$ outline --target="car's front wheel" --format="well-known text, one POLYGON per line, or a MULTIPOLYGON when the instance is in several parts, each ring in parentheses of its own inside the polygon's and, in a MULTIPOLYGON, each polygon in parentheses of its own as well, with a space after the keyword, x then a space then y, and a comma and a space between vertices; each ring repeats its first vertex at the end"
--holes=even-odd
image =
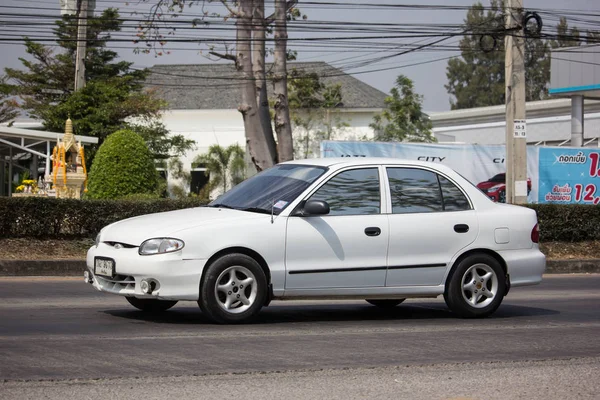
POLYGON ((171 308, 177 304, 177 301, 173 301, 153 299, 140 299, 133 297, 126 297, 127 300, 131 305, 140 310, 150 312, 162 312, 167 310, 171 308))
POLYGON ((405 299, 366 299, 367 302, 372 305, 377 306, 377 307, 386 309, 388 308, 392 308, 402 303, 405 299))
POLYGON ((238 323, 247 322, 257 315, 267 300, 267 280, 264 272, 260 265, 252 258, 243 254, 229 254, 218 259, 208 267, 200 289, 200 299, 198 303, 204 314, 214 321, 220 323, 238 323))
POLYGON ((488 316, 495 312, 500 305, 506 292, 506 276, 499 262, 492 256, 485 254, 475 254, 467 257, 461 261, 451 273, 444 297, 449 308, 460 317, 467 318, 478 318, 488 316))

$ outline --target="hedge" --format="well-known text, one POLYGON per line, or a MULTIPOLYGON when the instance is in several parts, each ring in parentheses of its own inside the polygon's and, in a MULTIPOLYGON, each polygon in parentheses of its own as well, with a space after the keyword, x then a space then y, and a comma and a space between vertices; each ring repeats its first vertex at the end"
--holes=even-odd
POLYGON ((180 200, 165 199, 145 200, 80 200, 32 197, 20 197, 16 198, 0 197, 0 238, 16 238, 20 237, 56 239, 93 238, 105 225, 127 218, 145 214, 195 207, 202 205, 205 201, 195 198, 191 198, 180 200))
POLYGON ((600 240, 600 206, 588 205, 580 205, 574 204, 570 205, 556 204, 532 204, 527 206, 533 209, 537 212, 540 230, 540 241, 545 242, 551 241, 568 242, 577 242, 593 240, 600 240))
MULTIPOLYGON (((64 239, 83 238, 93 238, 102 227, 119 220, 139 215, 186 208, 202 205, 203 201, 198 198, 190 198, 182 200, 163 199, 157 200, 73 200, 49 198, 23 197, 16 198, 0 197, 0 238, 11 238, 22 237, 64 239)), ((527 206, 537 211, 542 242, 552 241, 573 242, 592 240, 600 240, 600 207, 589 205, 563 205, 538 204, 527 206)))

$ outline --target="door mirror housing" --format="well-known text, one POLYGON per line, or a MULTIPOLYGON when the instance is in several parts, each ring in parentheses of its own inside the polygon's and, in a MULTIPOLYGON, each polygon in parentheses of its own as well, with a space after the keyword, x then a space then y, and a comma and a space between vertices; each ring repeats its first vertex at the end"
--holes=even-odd
POLYGON ((302 216, 314 216, 325 215, 329 214, 330 210, 330 206, 326 201, 318 200, 307 200, 302 209, 302 216))

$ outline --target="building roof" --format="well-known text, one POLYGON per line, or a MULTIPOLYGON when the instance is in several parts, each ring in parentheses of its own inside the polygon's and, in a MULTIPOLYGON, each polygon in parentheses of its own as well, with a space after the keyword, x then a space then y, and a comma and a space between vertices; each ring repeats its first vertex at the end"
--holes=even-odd
MULTIPOLYGON (((23 139, 41 141, 50 141, 55 142, 58 138, 62 139, 65 134, 61 133, 19 128, 9 127, 4 125, 0 125, 0 137, 7 139, 23 139)), ((84 143, 93 144, 98 143, 98 138, 89 136, 74 135, 76 141, 84 143)))
MULTIPOLYGON (((506 120, 505 105, 494 106, 455 110, 442 112, 430 112, 429 116, 432 122, 434 128, 467 125, 485 123, 502 122, 506 120)), ((550 117, 571 114, 571 103, 570 99, 552 99, 550 100, 532 101, 526 103, 526 113, 527 119, 550 117)), ((600 112, 600 101, 585 100, 585 112, 600 112)))
MULTIPOLYGON (((209 64, 190 64, 156 65, 150 68, 151 73, 145 83, 145 87, 156 89, 160 97, 167 101, 169 109, 178 110, 221 109, 237 109, 241 96, 241 90, 244 82, 242 76, 235 69, 233 64, 213 63, 209 64)), ((304 62, 302 63, 288 63, 288 70, 294 68, 308 72, 317 72, 325 84, 341 84, 343 103, 342 108, 351 109, 382 109, 387 94, 363 82, 324 62, 304 62)), ((272 64, 266 64, 267 72, 272 64)))

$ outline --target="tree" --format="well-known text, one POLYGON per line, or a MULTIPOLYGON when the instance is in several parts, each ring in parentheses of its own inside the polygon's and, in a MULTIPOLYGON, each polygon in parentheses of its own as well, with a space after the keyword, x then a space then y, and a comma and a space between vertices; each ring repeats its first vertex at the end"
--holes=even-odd
POLYGON ((123 129, 109 135, 100 147, 94 160, 90 171, 87 197, 93 199, 115 199, 135 195, 157 195, 158 176, 152 155, 141 136, 130 130, 123 129))
MULTIPOLYGON (((171 136, 160 122, 159 115, 165 103, 152 93, 143 90, 143 82, 150 71, 131 69, 132 62, 117 61, 117 53, 105 48, 111 33, 120 31, 122 23, 116 9, 107 9, 99 16, 88 19, 88 41, 86 57, 86 86, 77 92, 73 92, 75 63, 77 19, 67 15, 57 22, 54 31, 61 51, 55 53, 51 48, 27 39, 25 43, 27 53, 33 57, 33 61, 20 58, 25 70, 7 68, 6 73, 12 82, 11 90, 24 101, 22 108, 43 121, 44 127, 49 130, 62 131, 65 121, 70 115, 76 133, 98 137, 101 143, 111 133, 124 128, 138 131, 144 135, 158 158, 165 158, 182 153, 192 148, 195 143, 179 135, 171 136)), ((93 147, 88 161, 93 159, 93 147)))
POLYGON ((290 71, 288 81, 289 105, 294 126, 294 155, 299 158, 308 158, 318 154, 318 143, 323 140, 331 140, 336 133, 344 129, 347 125, 339 115, 338 108, 343 105, 341 84, 326 84, 321 81, 317 72, 308 73, 294 69, 290 71))
POLYGON ((422 103, 423 97, 414 92, 413 82, 404 75, 399 75, 395 85, 391 90, 391 95, 385 99, 385 103, 386 107, 382 113, 378 114, 373 118, 373 123, 369 126, 375 130, 375 140, 384 141, 435 142, 432 132, 432 124, 428 117, 422 110, 422 103))
POLYGON ((552 48, 567 47, 573 47, 580 46, 582 43, 580 36, 580 33, 577 27, 569 28, 568 23, 566 17, 561 17, 557 26, 557 33, 555 39, 550 40, 550 44, 552 48))
MULTIPOLYGON (((479 1, 470 7, 464 22, 465 34, 460 42, 461 58, 454 58, 448 61, 446 72, 448 83, 444 86, 452 97, 450 102, 452 109, 472 108, 505 104, 505 50, 504 41, 505 27, 504 8, 505 4, 503 0, 491 0, 490 7, 484 7, 479 1)), ((557 27, 556 38, 546 40, 542 38, 530 36, 525 39, 525 47, 526 101, 533 101, 547 98, 550 78, 550 48, 581 45, 580 34, 576 27, 569 28, 566 18, 562 17, 557 27)), ((590 31, 588 37, 592 42, 595 34, 590 31)))
POLYGON ((3 75, 0 78, 0 123, 9 121, 15 118, 19 114, 18 109, 18 104, 11 96, 11 89, 6 84, 6 79, 3 75))
POLYGON ((213 188, 221 184, 224 194, 228 189, 228 184, 236 185, 244 180, 245 163, 244 158, 244 151, 239 145, 235 144, 224 148, 218 145, 211 145, 207 153, 197 157, 194 163, 202 164, 206 169, 206 175, 211 177, 209 183, 213 188))
POLYGON ((481 48, 481 41, 482 35, 492 32, 499 32, 504 29, 503 2, 498 0, 491 0, 491 7, 487 10, 479 1, 469 8, 464 24, 464 29, 466 33, 460 41, 461 58, 455 58, 448 60, 447 73, 448 84, 444 86, 453 97, 450 103, 452 109, 468 108, 504 104, 504 44, 502 40, 497 40, 497 49, 485 53, 481 48))
MULTIPOLYGON (((247 145, 252 162, 258 171, 268 168, 278 161, 286 161, 293 158, 293 144, 287 94, 287 81, 286 60, 289 55, 287 49, 287 19, 296 19, 300 13, 293 7, 298 0, 274 0, 275 12, 272 16, 264 17, 264 0, 219 0, 227 11, 225 15, 204 12, 203 16, 194 20, 194 26, 210 26, 209 18, 222 17, 224 21, 235 20, 236 34, 236 54, 216 52, 211 45, 208 53, 212 56, 233 61, 242 79, 242 95, 238 109, 242 115, 247 145), (274 31, 275 39, 273 78, 275 97, 275 129, 278 141, 276 148, 271 123, 265 76, 265 39, 271 24, 275 25, 274 31)), ((166 34, 160 32, 165 16, 175 16, 184 11, 186 5, 211 3, 211 0, 143 0, 152 3, 150 17, 138 29, 138 37, 149 46, 153 43, 163 46, 168 42, 168 36, 175 33, 173 29, 166 34)))

